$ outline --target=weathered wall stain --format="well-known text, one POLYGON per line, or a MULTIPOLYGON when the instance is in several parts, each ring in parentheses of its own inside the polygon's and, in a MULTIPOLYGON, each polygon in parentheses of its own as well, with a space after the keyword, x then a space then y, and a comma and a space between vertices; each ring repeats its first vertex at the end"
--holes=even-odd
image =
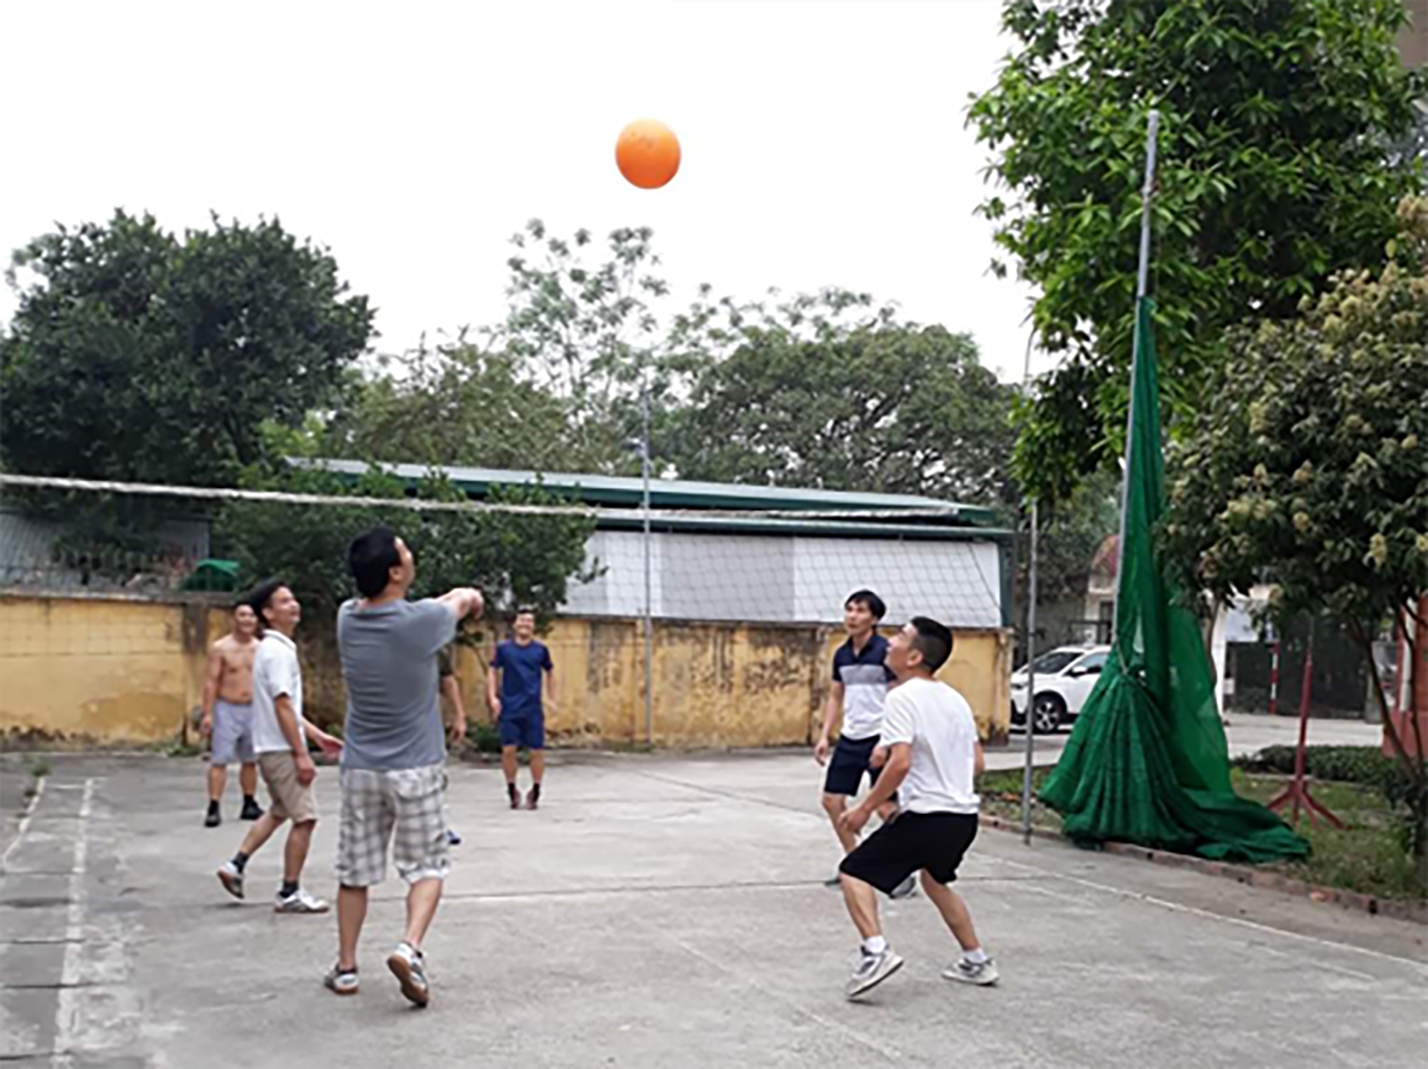
MULTIPOLYGON (((192 734, 191 714, 200 700, 208 645, 228 630, 229 607, 206 599, 172 600, 42 597, 0 594, 0 740, 41 737, 105 745, 154 742, 192 734)), ((844 636, 829 627, 656 621, 653 700, 655 744, 670 746, 748 747, 807 744, 820 726, 828 691, 831 654, 844 636)), ((562 618, 544 636, 557 667, 559 703, 548 712, 548 732, 558 745, 590 746, 644 742, 646 736, 643 639, 640 621, 562 618)), ((1005 737, 1009 707, 1010 641, 1005 631, 958 632, 955 653, 941 676, 969 698, 985 736, 1005 737)), ((298 632, 305 686, 305 710, 317 723, 330 724, 343 717, 345 694, 330 622, 308 619, 298 632)), ((492 636, 484 633, 474 644, 458 646, 455 669, 469 717, 486 718, 485 682, 492 636)))

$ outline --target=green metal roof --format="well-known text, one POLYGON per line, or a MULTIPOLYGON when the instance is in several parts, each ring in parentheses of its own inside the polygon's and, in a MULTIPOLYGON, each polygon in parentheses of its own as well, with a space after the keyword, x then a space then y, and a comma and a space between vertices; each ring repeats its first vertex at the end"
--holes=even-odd
MULTIPOLYGON (((1006 541, 1013 538, 1014 532, 1004 529, 962 526, 938 526, 928 523, 909 522, 779 518, 713 516, 709 517, 690 516, 686 517, 657 517, 650 526, 657 531, 695 531, 752 534, 815 535, 829 537, 856 537, 881 539, 1006 541)), ((643 519, 636 513, 627 517, 600 516, 597 526, 603 529, 640 530, 643 519)))
MULTIPOLYGON (((927 527, 923 537, 949 537, 949 528, 978 528, 980 537, 1007 537, 1007 532, 989 529, 998 521, 992 509, 913 495, 847 492, 677 480, 656 479, 651 482, 651 507, 658 509, 699 509, 745 511, 867 511, 936 510, 947 517, 917 518, 914 522, 927 527)), ((643 482, 639 478, 408 464, 381 465, 386 471, 413 484, 435 469, 472 497, 483 498, 492 487, 538 484, 551 493, 596 506, 638 507, 643 501, 643 482)), ((346 460, 289 458, 291 465, 321 467, 354 481, 369 470, 367 462, 346 460)), ((913 529, 892 519, 871 523, 851 519, 833 522, 832 526, 852 528, 848 533, 873 536, 875 525, 881 535, 910 535, 913 529)), ((816 521, 733 518, 720 519, 717 528, 749 530, 753 524, 777 524, 811 528, 816 521)), ((715 519, 661 519, 662 529, 695 529, 689 525, 714 525, 715 519)), ((622 520, 601 520, 601 526, 623 526, 622 520)))

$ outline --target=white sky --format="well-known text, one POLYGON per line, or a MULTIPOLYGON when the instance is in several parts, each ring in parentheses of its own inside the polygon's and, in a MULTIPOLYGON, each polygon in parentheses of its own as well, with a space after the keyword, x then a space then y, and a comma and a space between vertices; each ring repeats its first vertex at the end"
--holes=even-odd
MULTIPOLYGON (((984 154, 964 127, 967 94, 989 87, 1008 43, 997 35, 1001 0, 414 0, 403 3, 319 0, 24 0, 6 5, 0 51, 5 162, 0 183, 0 252, 6 253, 55 224, 107 219, 116 206, 153 212, 167 229, 206 225, 209 210, 248 222, 265 213, 332 248, 345 278, 377 305, 381 351, 413 346, 421 333, 502 319, 509 236, 536 215, 558 233, 649 224, 677 298, 689 298, 700 281, 739 298, 839 285, 897 301, 908 317, 973 333, 987 365, 1007 379, 1022 374, 1029 290, 985 272, 993 251, 989 225, 971 213, 983 195, 984 154), (661 191, 640 191, 624 183, 613 164, 613 143, 624 122, 648 114, 672 125, 685 155, 679 177, 661 191)), ((15 297, 3 290, 0 313, 8 321, 15 297)))

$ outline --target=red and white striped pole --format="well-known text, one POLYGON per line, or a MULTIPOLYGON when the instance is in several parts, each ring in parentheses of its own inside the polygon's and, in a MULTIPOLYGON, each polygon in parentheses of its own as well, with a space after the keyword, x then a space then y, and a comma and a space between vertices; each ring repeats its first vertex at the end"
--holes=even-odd
POLYGON ((1269 692, 1268 713, 1272 716, 1277 715, 1277 706, 1280 671, 1280 658, 1281 648, 1280 643, 1277 639, 1272 645, 1269 684, 1269 692))

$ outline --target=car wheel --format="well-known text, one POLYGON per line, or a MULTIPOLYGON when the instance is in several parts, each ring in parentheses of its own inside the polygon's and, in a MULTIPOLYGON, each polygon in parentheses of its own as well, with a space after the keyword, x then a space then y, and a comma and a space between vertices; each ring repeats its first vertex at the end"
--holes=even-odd
POLYGON ((1066 707, 1063 699, 1055 693, 1044 693, 1036 696, 1032 710, 1033 731, 1037 734, 1048 734, 1055 733, 1061 725, 1066 713, 1066 707))

